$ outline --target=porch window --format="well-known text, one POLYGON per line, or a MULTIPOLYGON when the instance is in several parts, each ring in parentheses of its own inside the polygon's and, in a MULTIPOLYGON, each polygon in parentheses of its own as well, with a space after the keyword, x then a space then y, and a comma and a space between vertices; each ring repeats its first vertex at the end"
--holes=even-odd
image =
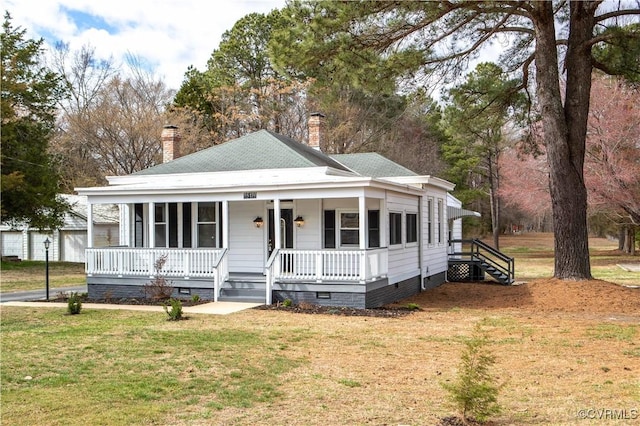
POLYGON ((145 224, 144 215, 144 204, 134 204, 134 247, 144 247, 144 239, 145 229, 144 222, 145 224))
POLYGON ((205 202, 203 203, 198 203, 197 227, 198 247, 216 247, 216 220, 217 216, 216 211, 216 202, 205 202))
POLYGON ((413 213, 406 213, 406 243, 416 243, 418 239, 417 236, 417 214, 413 213))
POLYGON ((192 237, 191 239, 192 231, 191 227, 192 221, 191 213, 192 211, 191 203, 182 203, 182 247, 187 248, 192 248, 192 237))
POLYGON ((154 205, 155 243, 155 247, 166 247, 167 240, 166 235, 167 217, 166 204, 162 203, 158 203, 154 205))
POLYGON ((340 234, 340 246, 359 246, 359 213, 347 212, 340 212, 340 222, 339 220, 340 229, 339 236, 340 234))
POLYGON ((336 248, 335 239, 336 228, 335 219, 335 210, 324 210, 324 248, 336 248))
POLYGON ((379 210, 368 210, 368 238, 369 242, 368 247, 371 248, 376 248, 380 247, 380 214, 379 210))
POLYGON ((390 231, 389 240, 389 245, 398 245, 402 244, 402 213, 390 212, 389 215, 389 233, 390 231))

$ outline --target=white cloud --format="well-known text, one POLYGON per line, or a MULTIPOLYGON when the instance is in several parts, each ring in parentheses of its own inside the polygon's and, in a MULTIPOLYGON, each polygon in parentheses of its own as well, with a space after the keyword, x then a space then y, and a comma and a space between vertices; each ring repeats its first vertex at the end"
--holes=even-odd
POLYGON ((72 51, 89 44, 94 47, 98 56, 105 58, 112 56, 119 62, 124 63, 125 54, 133 54, 152 66, 156 75, 164 78, 167 86, 178 90, 188 66, 193 65, 200 70, 204 69, 212 51, 218 47, 223 33, 231 29, 237 20, 250 13, 266 13, 285 6, 285 0, 218 0, 214 1, 190 0, 114 0, 106 1, 84 0, 5 0, 3 8, 11 14, 13 26, 26 28, 28 37, 36 39, 42 37, 49 46, 60 40, 69 44, 72 51), (72 15, 73 11, 96 17, 93 21, 75 22, 72 15))

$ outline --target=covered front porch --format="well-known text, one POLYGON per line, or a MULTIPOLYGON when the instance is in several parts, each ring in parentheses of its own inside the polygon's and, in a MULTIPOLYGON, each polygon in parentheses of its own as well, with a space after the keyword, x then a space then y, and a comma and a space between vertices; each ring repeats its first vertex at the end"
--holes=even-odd
MULTIPOLYGON (((383 280, 386 276, 388 264, 388 249, 315 250, 277 249, 272 252, 262 273, 229 272, 229 249, 190 249, 109 247, 87 249, 86 270, 89 284, 99 284, 110 281, 110 292, 125 293, 130 297, 140 292, 143 284, 160 274, 170 282, 177 297, 195 295, 216 301, 224 299, 226 293, 239 295, 239 299, 250 299, 272 304, 274 291, 315 291, 320 293, 351 292, 366 289, 367 284, 383 280), (156 270, 156 261, 161 258, 165 260, 162 270, 156 270), (257 300, 255 296, 257 291, 263 291, 257 300)), ((100 297, 95 294, 91 297, 100 297)))

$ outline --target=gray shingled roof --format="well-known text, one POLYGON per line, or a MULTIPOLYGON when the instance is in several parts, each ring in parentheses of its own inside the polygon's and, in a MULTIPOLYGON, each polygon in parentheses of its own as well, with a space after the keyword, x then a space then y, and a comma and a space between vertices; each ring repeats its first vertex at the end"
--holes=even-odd
POLYGON ((375 178, 403 176, 416 176, 417 174, 410 170, 400 165, 377 153, 356 153, 352 154, 341 154, 331 155, 331 157, 362 176, 375 178))
POLYGON ((318 167, 331 167, 339 170, 348 171, 343 165, 330 157, 306 145, 284 136, 265 130, 261 130, 244 136, 177 159, 136 172, 135 175, 150 175, 180 173, 216 172, 267 169, 318 167))

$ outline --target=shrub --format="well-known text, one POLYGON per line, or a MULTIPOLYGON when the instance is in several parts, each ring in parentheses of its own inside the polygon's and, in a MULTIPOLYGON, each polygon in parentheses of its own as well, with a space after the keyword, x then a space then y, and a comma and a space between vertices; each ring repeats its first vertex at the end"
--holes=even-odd
POLYGON ((408 303, 407 305, 407 309, 412 310, 419 310, 421 309, 419 304, 415 303, 408 303))
POLYGON ((451 400, 459 411, 464 421, 471 417, 482 422, 491 416, 499 413, 501 409, 497 402, 497 398, 500 388, 490 373, 490 368, 495 364, 495 358, 486 348, 488 340, 481 327, 481 323, 477 323, 472 336, 465 341, 465 347, 462 353, 457 378, 451 383, 442 383, 443 388, 449 392, 451 400))
POLYGON ((167 260, 167 255, 162 255, 154 262, 155 276, 151 281, 143 286, 145 297, 155 300, 166 300, 170 298, 173 292, 173 287, 162 274, 162 270, 167 260))
POLYGON ((167 314, 169 318, 167 319, 170 321, 177 321, 183 319, 183 310, 181 301, 176 299, 170 299, 169 302, 171 306, 171 309, 168 308, 168 305, 164 304, 163 305, 164 310, 167 314))
POLYGON ((80 313, 82 306, 82 298, 77 292, 73 292, 69 295, 68 302, 68 306, 67 310, 70 315, 75 315, 80 313))
POLYGON ((201 299, 199 295, 198 294, 194 294, 193 296, 192 294, 191 301, 194 303, 198 303, 200 300, 201 299))
POLYGON ((293 303, 291 299, 287 298, 282 303, 283 306, 286 307, 291 307, 293 303))

